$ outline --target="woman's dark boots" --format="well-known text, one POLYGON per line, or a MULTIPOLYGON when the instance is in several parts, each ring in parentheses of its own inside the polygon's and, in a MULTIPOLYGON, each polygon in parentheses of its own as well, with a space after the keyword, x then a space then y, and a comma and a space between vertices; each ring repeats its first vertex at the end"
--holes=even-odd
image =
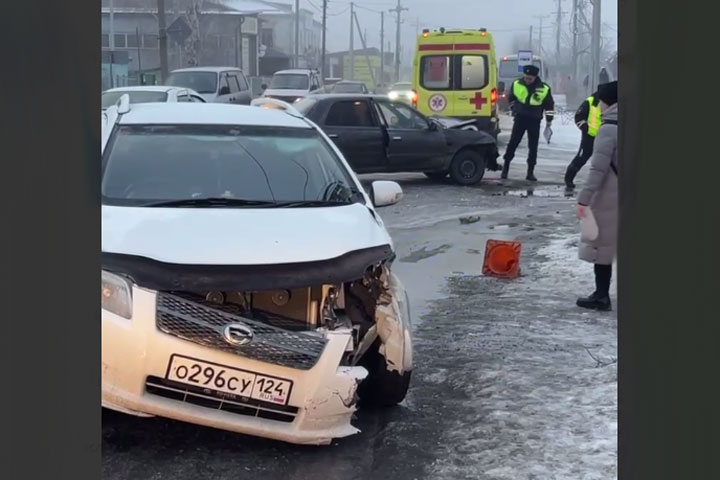
POLYGON ((577 299, 576 303, 578 307, 603 311, 609 311, 612 309, 611 302, 609 295, 609 290, 612 272, 612 265, 605 265, 595 264, 594 267, 596 290, 590 296, 577 299))
POLYGON ((586 297, 578 298, 576 302, 577 306, 588 309, 603 311, 608 311, 612 310, 611 301, 608 295, 603 296, 595 292, 593 292, 590 296, 586 297))

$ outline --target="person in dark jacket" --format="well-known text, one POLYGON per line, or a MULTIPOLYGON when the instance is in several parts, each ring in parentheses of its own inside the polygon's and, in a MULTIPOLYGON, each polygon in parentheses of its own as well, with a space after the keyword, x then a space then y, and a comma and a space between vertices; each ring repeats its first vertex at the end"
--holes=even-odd
POLYGON ((567 193, 571 194, 575 187, 574 180, 577 174, 587 162, 590 158, 593 152, 594 140, 600 125, 600 117, 599 101, 597 95, 597 91, 595 93, 582 102, 575 114, 575 123, 580 128, 582 137, 579 151, 568 166, 564 178, 567 193))
POLYGON ((597 226, 597 235, 593 238, 586 238, 582 233, 579 248, 579 258, 594 264, 595 281, 596 289, 590 296, 577 299, 578 307, 607 311, 612 309, 609 292, 612 274, 612 264, 616 257, 619 213, 618 192, 618 176, 617 123, 618 119, 617 98, 617 81, 602 85, 598 89, 599 104, 602 111, 602 123, 598 131, 590 164, 588 179, 583 189, 578 196, 577 214, 581 219, 587 216, 589 209, 597 226))
POLYGON ((528 65, 523 68, 523 78, 513 81, 508 99, 511 105, 514 121, 511 136, 504 157, 504 163, 501 178, 507 179, 511 162, 524 135, 527 131, 529 154, 527 160, 527 174, 526 179, 530 181, 538 181, 534 174, 534 169, 536 164, 541 122, 544 114, 548 127, 552 123, 554 116, 554 102, 550 87, 539 78, 539 67, 532 65, 528 65))

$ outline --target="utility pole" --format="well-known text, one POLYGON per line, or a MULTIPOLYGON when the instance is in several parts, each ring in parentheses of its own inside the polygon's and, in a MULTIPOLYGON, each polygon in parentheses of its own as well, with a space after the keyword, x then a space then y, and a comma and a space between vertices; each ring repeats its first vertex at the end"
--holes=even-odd
POLYGON ((327 75, 325 70, 326 68, 326 42, 327 6, 328 0, 323 0, 322 15, 322 39, 321 62, 321 71, 323 84, 327 75))
POLYGON ((557 0, 556 25, 556 63, 559 64, 561 63, 561 53, 560 49, 561 39, 561 29, 562 15, 567 12, 562 12, 562 0, 557 0))
POLYGON ((532 50, 533 44, 533 25, 530 25, 529 30, 529 50, 532 50))
POLYGON ((384 79, 384 62, 385 58, 384 53, 384 11, 380 11, 381 20, 380 37, 380 55, 381 59, 380 66, 380 84, 384 87, 385 80, 384 79))
POLYGON ((542 57, 543 55, 543 20, 548 17, 547 15, 545 16, 535 16, 535 18, 539 19, 538 46, 538 51, 537 55, 538 55, 542 57))
POLYGON ((578 0, 573 0, 572 19, 573 24, 572 41, 572 60, 573 70, 572 77, 573 81, 577 86, 578 56, 578 0))
POLYGON ((363 35, 359 22, 357 15, 354 15, 354 20, 356 24, 358 31, 363 49, 366 50, 365 56, 368 70, 371 77, 371 80, 374 87, 377 85, 377 80, 376 82, 375 74, 372 68, 367 51, 367 46, 366 42, 367 34, 363 35))
POLYGON ((389 9, 390 12, 395 12, 396 16, 396 34, 395 57, 395 82, 399 81, 400 69, 400 56, 401 50, 400 46, 401 30, 401 12, 409 9, 401 6, 401 0, 397 0, 397 6, 393 9, 389 9))
POLYGON ((349 79, 354 81, 354 72, 355 68, 354 57, 354 3, 350 2, 350 30, 349 53, 349 79))
POLYGON ((109 56, 110 60, 109 64, 110 68, 109 72, 110 76, 110 88, 115 88, 115 80, 113 71, 114 53, 115 44, 114 19, 114 5, 113 0, 109 0, 109 56))
POLYGON ((592 59, 591 78, 589 82, 590 91, 595 91, 599 82, 600 62, 600 50, 601 28, 601 0, 592 0, 593 7, 592 26, 592 34, 591 47, 592 59))
POLYGON ((299 33, 300 19, 299 0, 295 0, 295 37, 294 44, 295 42, 294 55, 294 64, 295 68, 299 68, 299 33))
POLYGON ((161 83, 164 83, 167 78, 168 72, 167 43, 166 21, 165 16, 166 12, 165 7, 165 0, 157 0, 158 17, 159 43, 160 68, 161 70, 161 83))

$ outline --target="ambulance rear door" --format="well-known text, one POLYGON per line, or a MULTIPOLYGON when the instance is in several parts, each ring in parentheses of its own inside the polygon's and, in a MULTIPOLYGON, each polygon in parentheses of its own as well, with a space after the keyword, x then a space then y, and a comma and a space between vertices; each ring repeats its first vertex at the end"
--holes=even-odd
POLYGON ((492 113, 492 106, 491 95, 497 81, 495 69, 493 67, 494 58, 491 52, 489 43, 456 43, 453 70, 455 92, 454 93, 454 117, 490 117, 492 113))
POLYGON ((418 76, 416 80, 418 97, 417 102, 417 109, 425 115, 454 116, 453 100, 455 95, 452 86, 452 66, 453 62, 452 45, 419 44, 419 64, 417 68, 418 76))

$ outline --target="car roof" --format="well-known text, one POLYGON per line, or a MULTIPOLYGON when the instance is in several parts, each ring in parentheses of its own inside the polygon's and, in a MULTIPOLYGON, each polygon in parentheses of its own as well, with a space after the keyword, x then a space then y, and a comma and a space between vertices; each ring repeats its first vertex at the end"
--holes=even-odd
POLYGON ((298 128, 312 128, 304 119, 293 116, 280 110, 264 108, 253 106, 242 106, 229 104, 207 103, 145 103, 143 104, 132 104, 129 112, 123 115, 118 123, 124 125, 144 125, 148 124, 169 125, 229 125, 268 126, 298 128))
POLYGON ((309 69, 289 69, 287 70, 281 70, 274 73, 276 74, 309 74, 313 71, 309 69))
POLYGON ((305 98, 309 99, 324 100, 326 99, 337 100, 369 99, 382 99, 386 100, 388 99, 387 95, 373 94, 342 93, 338 94, 324 94, 314 94, 305 98))
POLYGON ((364 82, 360 81, 346 80, 342 80, 335 83, 336 85, 339 84, 357 84, 364 85, 364 82))
POLYGON ((163 92, 167 92, 173 89, 179 89, 182 87, 169 86, 147 85, 145 86, 136 86, 118 87, 109 89, 104 91, 103 93, 112 92, 127 92, 136 91, 163 92))
POLYGON ((186 68, 173 70, 171 73, 182 72, 215 72, 215 73, 227 71, 243 71, 236 67, 193 67, 191 68, 186 68))

